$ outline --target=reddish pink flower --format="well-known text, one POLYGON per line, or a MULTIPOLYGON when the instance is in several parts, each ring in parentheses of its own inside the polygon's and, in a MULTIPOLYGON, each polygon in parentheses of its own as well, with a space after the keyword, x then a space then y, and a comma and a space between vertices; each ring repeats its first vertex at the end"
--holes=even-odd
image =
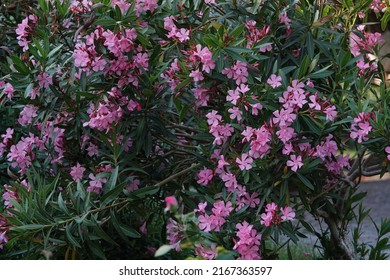
POLYGON ((169 197, 165 197, 165 201, 166 205, 165 211, 171 211, 177 207, 178 205, 178 203, 175 197, 173 196, 167 196, 169 197))

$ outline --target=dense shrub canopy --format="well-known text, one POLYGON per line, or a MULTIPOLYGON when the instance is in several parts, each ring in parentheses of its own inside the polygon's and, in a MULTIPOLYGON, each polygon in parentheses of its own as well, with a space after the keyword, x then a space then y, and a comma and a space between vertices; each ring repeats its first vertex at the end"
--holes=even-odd
POLYGON ((390 229, 389 221, 383 221, 376 245, 369 247, 359 241, 361 222, 369 212, 358 206, 365 195, 357 191, 361 176, 382 175, 390 170, 389 95, 385 82, 376 87, 371 85, 372 79, 384 79, 382 64, 374 58, 383 43, 380 33, 368 33, 358 22, 366 23, 368 12, 385 27, 390 7, 383 1, 336 1, 331 5, 317 1, 287 1, 71 0, 37 0, 15 12, 6 5, 0 23, 7 31, 0 33, 7 43, 0 51, 2 62, 0 76, 0 111, 3 117, 0 126, 0 158, 2 209, 0 216, 0 255, 5 258, 104 259, 154 258, 259 259, 277 258, 281 248, 304 239, 307 232, 316 234, 321 242, 320 252, 324 258, 386 258, 387 239, 382 238, 390 229), (305 219, 311 214, 323 227, 318 228, 305 219), (350 221, 357 221, 357 228, 348 235, 350 221))

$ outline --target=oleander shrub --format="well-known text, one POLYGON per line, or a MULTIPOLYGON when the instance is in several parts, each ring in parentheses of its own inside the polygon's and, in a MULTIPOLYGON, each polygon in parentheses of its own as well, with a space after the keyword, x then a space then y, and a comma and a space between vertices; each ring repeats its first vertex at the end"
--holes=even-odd
POLYGON ((0 147, 1 196, 0 215, 0 257, 7 259, 214 259, 275 259, 286 246, 289 257, 291 243, 302 244, 309 233, 318 236, 318 252, 324 259, 387 258, 389 223, 386 219, 378 228, 377 244, 366 244, 360 240, 363 219, 368 219, 369 211, 360 206, 365 194, 358 191, 362 176, 382 175, 390 171, 390 95, 385 82, 374 88, 370 81, 384 77, 380 61, 373 58, 382 44, 380 33, 368 33, 356 21, 366 22, 367 14, 373 12, 378 21, 387 24, 390 6, 383 1, 324 1, 112 0, 37 0, 22 8, 19 13, 2 22, 11 32, 2 35, 8 47, 1 52, 0 109, 2 113, 0 147))

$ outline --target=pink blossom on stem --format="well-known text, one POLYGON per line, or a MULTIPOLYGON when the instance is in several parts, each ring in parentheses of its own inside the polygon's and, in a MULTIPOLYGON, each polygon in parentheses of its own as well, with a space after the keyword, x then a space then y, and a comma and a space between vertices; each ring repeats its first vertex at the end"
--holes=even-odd
POLYGON ((252 169, 252 166, 253 160, 247 153, 243 153, 241 156, 241 158, 236 158, 236 162, 241 170, 248 170, 252 169))
POLYGON ((38 74, 37 78, 39 86, 44 89, 49 87, 49 85, 52 85, 52 77, 49 76, 48 73, 44 72, 42 72, 38 74))
POLYGON ((197 176, 198 178, 197 183, 205 186, 209 184, 209 182, 213 179, 214 173, 213 175, 213 170, 209 169, 208 169, 205 167, 200 171, 197 176))
POLYGON ((71 169, 70 176, 71 174, 72 179, 76 182, 82 179, 83 177, 83 173, 84 173, 86 169, 83 167, 78 163, 77 163, 75 167, 74 165, 71 169))
POLYGON ((167 233, 167 240, 169 241, 169 245, 173 246, 177 252, 181 251, 180 244, 182 240, 183 240, 185 236, 184 233, 186 229, 186 225, 181 225, 171 218, 169 218, 168 223, 166 227, 167 233))
POLYGON ((297 170, 303 166, 302 158, 301 156, 291 155, 290 158, 291 159, 287 161, 287 166, 291 167, 291 170, 295 172, 297 172, 297 170))
POLYGON ((139 189, 140 184, 140 180, 139 179, 131 178, 130 182, 129 183, 126 188, 127 191, 131 192, 139 189))
POLYGON ((285 206, 285 207, 280 209, 280 210, 282 213, 281 219, 284 221, 285 220, 293 220, 295 218, 295 214, 294 210, 290 207, 289 206, 285 206))
POLYGON ((272 88, 276 88, 281 86, 282 84, 281 82, 282 80, 281 76, 277 76, 274 74, 272 74, 267 81, 267 82, 272 88))
POLYGON ((99 178, 95 177, 92 173, 89 176, 90 181, 89 182, 89 187, 87 188, 87 192, 94 192, 98 194, 103 190, 103 184, 106 183, 107 179, 103 178, 99 178))
POLYGON ((385 152, 387 153, 387 158, 390 162, 390 146, 388 146, 385 148, 385 152))
POLYGON ((13 84, 7 83, 6 83, 4 87, 3 92, 7 97, 8 99, 12 99, 12 98, 14 95, 14 91, 15 91, 13 86, 11 85, 13 84))
POLYGON ((210 260, 215 259, 215 258, 217 255, 217 248, 216 244, 212 244, 207 247, 204 247, 204 245, 197 243, 195 245, 195 255, 198 256, 202 257, 204 259, 210 260))
POLYGON ((29 104, 25 106, 21 112, 18 121, 21 125, 26 126, 27 124, 31 124, 33 120, 37 115, 37 113, 38 107, 37 107, 33 105, 29 104))

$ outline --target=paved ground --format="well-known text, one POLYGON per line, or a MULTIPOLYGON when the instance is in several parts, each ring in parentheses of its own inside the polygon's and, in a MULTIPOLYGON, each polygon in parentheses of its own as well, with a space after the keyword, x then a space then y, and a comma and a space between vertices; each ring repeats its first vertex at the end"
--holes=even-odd
MULTIPOLYGON (((379 180, 374 180, 370 179, 361 184, 359 191, 362 192, 367 192, 367 194, 363 201, 364 208, 371 209, 370 215, 374 222, 379 226, 382 219, 390 218, 390 182, 389 178, 379 180)), ((374 225, 371 220, 367 217, 363 223, 362 235, 360 240, 368 244, 374 244, 377 238, 377 232, 374 225)), ((309 240, 307 240, 309 247, 310 247, 318 241, 315 236, 309 236, 309 240)), ((390 237, 389 233, 386 237, 390 237)), ((390 254, 390 250, 388 250, 389 255, 390 254)))

